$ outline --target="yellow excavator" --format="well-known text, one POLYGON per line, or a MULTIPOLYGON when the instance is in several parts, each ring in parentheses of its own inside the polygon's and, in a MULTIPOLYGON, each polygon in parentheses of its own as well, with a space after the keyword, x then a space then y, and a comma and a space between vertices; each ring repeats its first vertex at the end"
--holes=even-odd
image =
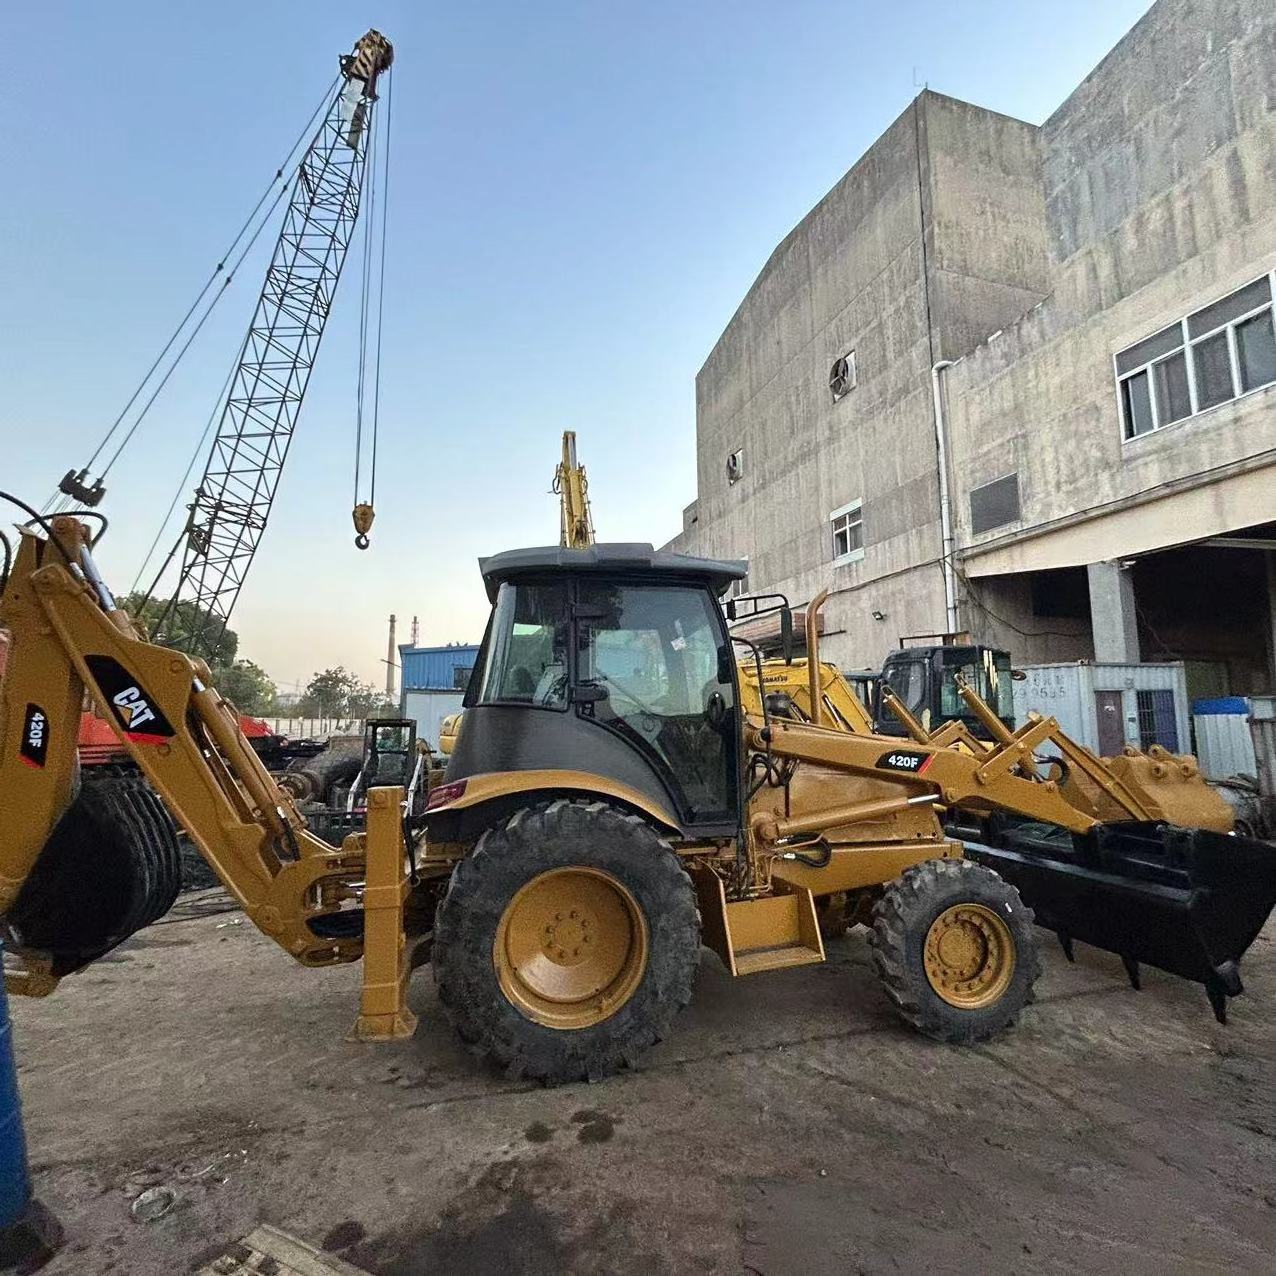
MULTIPOLYGON (((821 690, 812 679, 810 721, 763 696, 759 713, 748 712, 721 598, 746 567, 621 544, 509 550, 479 564, 493 611, 467 696, 466 726, 421 819, 406 818, 401 787, 370 790, 367 828, 333 847, 318 839, 251 750, 202 661, 148 642, 115 603, 96 565, 89 526, 78 516, 31 517, 4 575, 0 621, 12 640, 0 698, 0 899, 14 991, 43 994, 165 910, 176 888, 173 815, 256 926, 308 967, 363 960, 363 994, 354 1036, 374 1040, 413 1032, 406 988, 413 966, 431 961, 440 999, 466 1042, 516 1073, 552 1082, 599 1077, 634 1061, 689 999, 703 940, 737 976, 823 961, 817 900, 836 895, 870 923, 874 962, 887 997, 905 1022, 944 1042, 981 1042, 1012 1024, 1028 1002, 1039 968, 1032 912, 1003 872, 968 858, 940 817, 970 809, 1063 830, 1098 859, 1066 866, 1024 847, 1052 908, 1088 911, 1095 881, 1137 861, 1161 878, 1156 922, 1141 939, 1167 967, 1202 980, 1218 1002, 1239 988, 1237 964, 1276 902, 1272 847, 1206 830, 1173 828, 1043 718, 977 752, 844 730, 824 720, 821 690), (79 776, 74 742, 85 697, 144 773, 158 799, 79 776), (1035 761, 1048 743, 1130 817, 1113 823, 1081 809, 1035 761)), ((818 637, 808 610, 809 672, 819 676, 818 637)))

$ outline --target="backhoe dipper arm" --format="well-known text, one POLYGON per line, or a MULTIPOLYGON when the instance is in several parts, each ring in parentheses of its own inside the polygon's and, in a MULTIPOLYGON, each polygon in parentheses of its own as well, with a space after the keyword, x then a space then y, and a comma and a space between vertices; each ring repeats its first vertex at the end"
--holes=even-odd
POLYGON ((356 896, 351 887, 365 874, 364 836, 352 835, 339 850, 312 836, 290 798, 279 789, 241 733, 234 710, 211 688, 206 664, 141 639, 131 618, 116 607, 93 562, 86 528, 72 517, 54 518, 49 540, 23 528, 22 542, 0 603, 0 624, 12 634, 8 664, 0 692, 0 829, 0 912, 12 905, 50 834, 75 794, 78 725, 84 691, 253 922, 305 965, 324 965, 354 960, 363 953, 362 930, 322 922, 356 896))

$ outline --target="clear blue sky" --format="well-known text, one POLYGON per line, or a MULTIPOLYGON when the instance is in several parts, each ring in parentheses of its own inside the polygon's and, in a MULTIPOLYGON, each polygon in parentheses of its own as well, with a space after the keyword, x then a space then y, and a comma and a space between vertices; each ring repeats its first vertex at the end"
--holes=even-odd
MULTIPOLYGON (((771 250, 924 85, 1036 123, 1047 117, 1147 7, 1145 0, 834 3, 817 0, 648 0, 644 3, 334 3, 327 1, 56 3, 10 10, 3 95, 10 178, 0 210, 1 485, 42 502, 63 470, 83 462, 239 224, 355 38, 373 24, 396 43, 380 480, 372 551, 360 555, 350 543, 358 275, 345 276, 270 525, 235 618, 242 649, 285 685, 338 662, 379 680, 387 614, 420 615, 423 641, 477 640, 487 611, 474 559, 502 548, 557 539, 557 507, 548 490, 562 428, 578 430, 600 537, 661 542, 676 532, 694 489, 694 375, 771 250)), ((105 503, 115 526, 101 553, 110 579, 125 587, 133 578, 243 334, 265 264, 258 253, 148 422, 105 503)))

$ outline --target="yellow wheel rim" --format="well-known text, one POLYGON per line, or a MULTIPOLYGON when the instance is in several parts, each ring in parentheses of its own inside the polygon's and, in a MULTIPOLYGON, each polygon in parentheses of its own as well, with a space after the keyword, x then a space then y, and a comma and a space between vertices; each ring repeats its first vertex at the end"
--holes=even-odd
POLYGON ((924 961, 927 978, 934 991, 949 1004, 962 1009, 978 1009, 994 1003, 1005 993, 1013 977, 1015 965, 1015 946, 1009 927, 995 911, 980 904, 969 903, 952 906, 941 913, 930 926, 924 942, 924 961))
POLYGON ((546 871, 522 887, 506 907, 496 932, 493 956, 501 991, 527 1018, 555 1029, 588 1028, 607 1019, 629 1000, 647 968, 649 943, 646 921, 632 893, 613 876, 592 868, 574 867, 546 871))

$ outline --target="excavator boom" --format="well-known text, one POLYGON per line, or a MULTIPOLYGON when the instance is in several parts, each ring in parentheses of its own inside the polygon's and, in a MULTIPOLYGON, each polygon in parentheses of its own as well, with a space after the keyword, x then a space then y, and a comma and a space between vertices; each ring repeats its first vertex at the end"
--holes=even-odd
POLYGON ((584 467, 578 463, 575 431, 564 431, 562 438, 562 458, 555 472, 552 490, 560 496, 560 544, 567 548, 586 548, 596 541, 588 495, 588 485, 584 467))

